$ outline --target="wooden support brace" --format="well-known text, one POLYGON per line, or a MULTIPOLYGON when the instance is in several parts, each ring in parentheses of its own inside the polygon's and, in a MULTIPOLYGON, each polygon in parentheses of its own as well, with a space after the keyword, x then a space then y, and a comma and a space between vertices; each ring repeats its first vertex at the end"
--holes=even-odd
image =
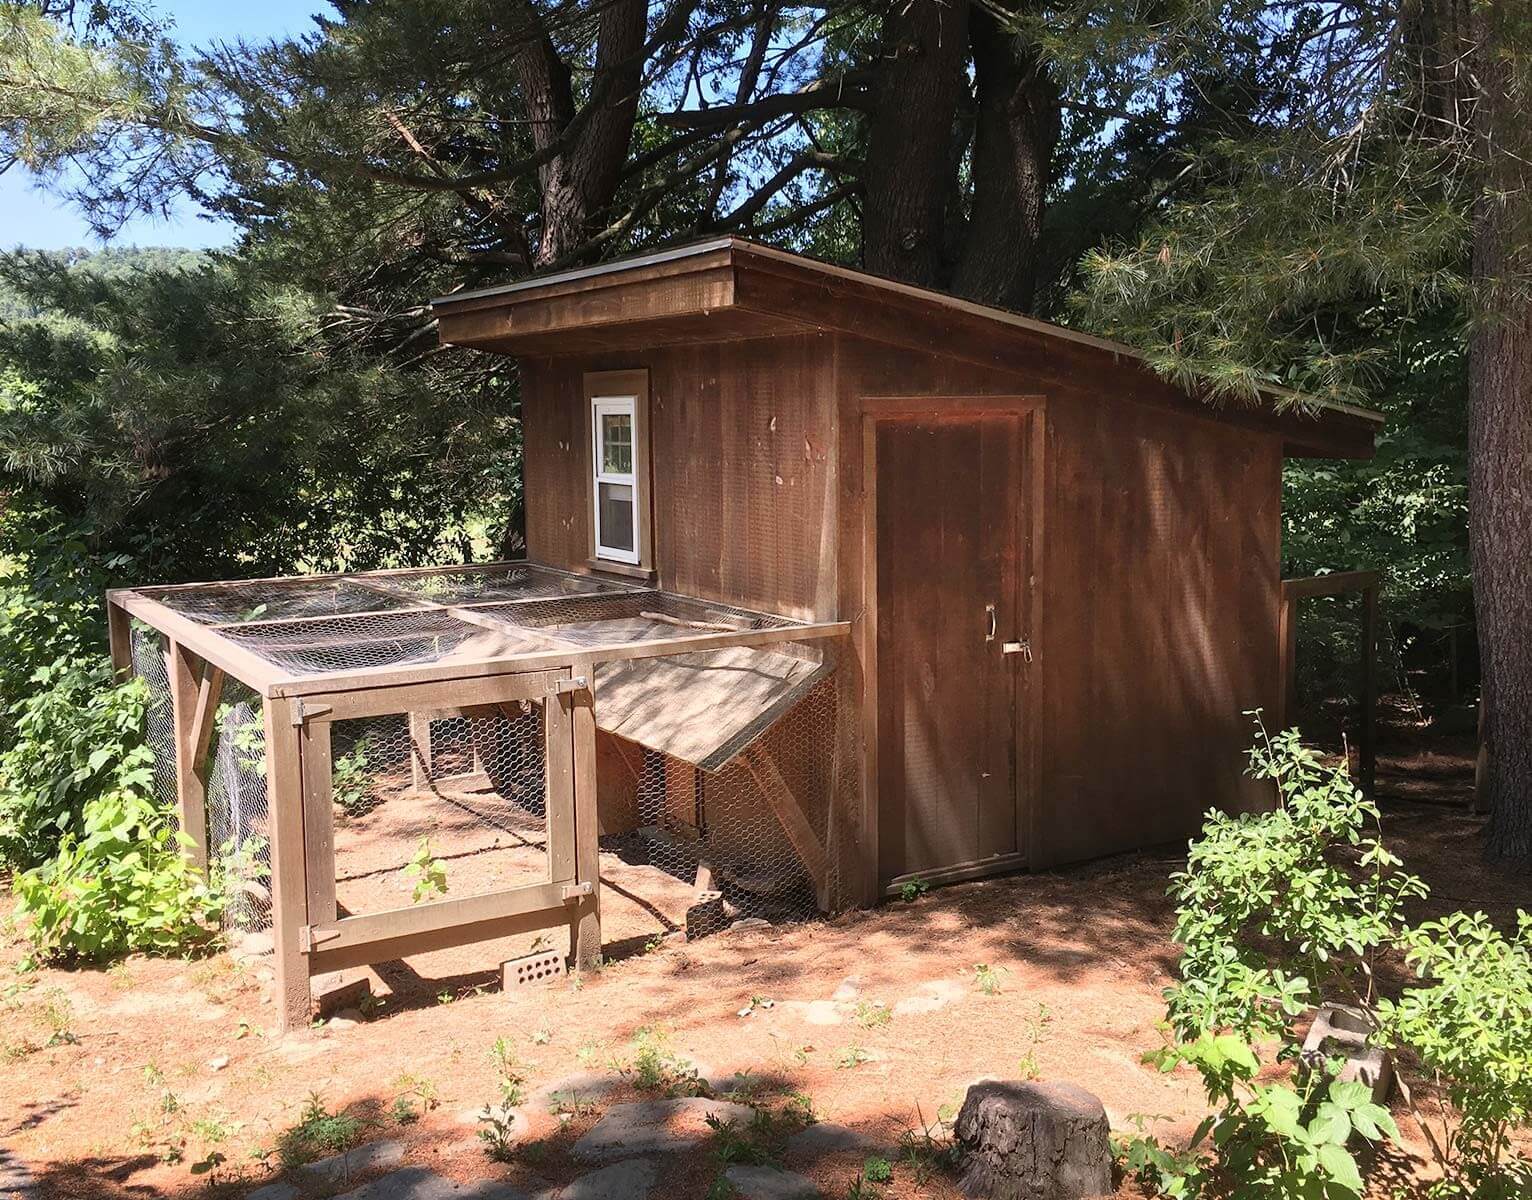
POLYGON ((429 791, 433 764, 431 721, 429 714, 422 712, 410 712, 409 717, 409 731, 411 743, 411 765, 412 789, 418 792, 429 791))
POLYGON ((199 712, 207 694, 211 694, 210 679, 204 674, 209 665, 177 641, 170 640, 166 657, 172 704, 178 827, 187 840, 185 850, 189 861, 201 872, 208 866, 208 839, 206 813, 205 743, 201 733, 210 724, 205 712, 199 712))
POLYGON ((110 653, 115 678, 122 683, 133 676, 130 617, 125 609, 108 598, 107 604, 108 632, 110 653))
POLYGON ((802 807, 782 775, 769 751, 758 745, 747 749, 743 756, 743 761, 781 824, 791 844, 806 868, 814 884, 818 903, 822 909, 828 907, 828 857, 802 807))

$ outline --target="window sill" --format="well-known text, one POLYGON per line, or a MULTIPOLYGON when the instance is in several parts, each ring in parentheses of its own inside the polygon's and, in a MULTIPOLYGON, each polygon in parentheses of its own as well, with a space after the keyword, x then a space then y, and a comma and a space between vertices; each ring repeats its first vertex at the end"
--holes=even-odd
POLYGON ((621 576, 630 579, 651 583, 655 582, 656 573, 653 569, 634 564, 630 564, 597 558, 589 558, 586 563, 587 567, 593 571, 621 576))

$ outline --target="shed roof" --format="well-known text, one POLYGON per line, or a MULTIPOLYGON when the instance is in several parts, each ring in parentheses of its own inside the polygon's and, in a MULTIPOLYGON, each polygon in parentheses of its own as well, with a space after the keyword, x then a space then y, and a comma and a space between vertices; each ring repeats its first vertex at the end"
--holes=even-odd
POLYGON ((1110 371, 1122 397, 1152 403, 1180 403, 1233 423, 1266 427, 1282 433, 1287 454, 1369 458, 1383 416, 1366 408, 1309 398, 1276 386, 1263 390, 1261 405, 1210 405, 1155 376, 1140 351, 1120 343, 997 308, 728 236, 444 297, 433 300, 443 342, 521 356, 551 356, 780 335, 838 332, 980 363, 1050 381, 1077 383, 1080 371, 1110 371))

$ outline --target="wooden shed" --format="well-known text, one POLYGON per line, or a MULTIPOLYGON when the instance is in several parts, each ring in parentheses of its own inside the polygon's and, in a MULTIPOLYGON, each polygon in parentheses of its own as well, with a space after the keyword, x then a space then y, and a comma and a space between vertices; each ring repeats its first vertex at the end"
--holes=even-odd
MULTIPOLYGON (((1130 348, 1048 324, 728 237, 435 301, 443 342, 517 357, 521 382, 528 559, 555 568, 806 623, 847 622, 829 759, 849 780, 823 789, 833 813, 781 819, 788 843, 818 864, 823 906, 871 901, 914 876, 933 882, 1066 863, 1186 836, 1208 807, 1252 802, 1242 771, 1249 708, 1274 709, 1279 699, 1280 507, 1283 457, 1368 458, 1381 417, 1351 406, 1284 409, 1275 393, 1258 405, 1213 407, 1158 378, 1130 348)), ((638 745, 710 771, 748 744, 811 685, 816 666, 743 648, 750 661, 646 659, 595 684, 605 827, 620 820, 622 761, 638 745), (757 687, 743 703, 700 679, 751 677, 757 687)), ((763 797, 794 790, 766 764, 749 760, 763 797)))
POLYGON ((443 339, 520 360, 528 555, 525 561, 120 589, 108 595, 114 663, 147 681, 155 782, 197 866, 215 864, 236 895, 225 922, 269 942, 282 1025, 306 1023, 315 997, 346 995, 353 971, 466 947, 495 952, 509 979, 540 978, 560 967, 545 932, 567 928, 572 965, 594 966, 607 948, 684 927, 691 937, 744 918, 787 919, 873 901, 912 877, 934 882, 1064 863, 1188 835, 1207 806, 1252 803, 1241 773, 1247 709, 1277 707, 1281 685, 1280 483, 1283 455, 1368 456, 1380 418, 1334 405, 1302 417, 1274 403, 1218 411, 1160 381, 1130 350, 1059 328, 729 238, 436 301, 443 339))

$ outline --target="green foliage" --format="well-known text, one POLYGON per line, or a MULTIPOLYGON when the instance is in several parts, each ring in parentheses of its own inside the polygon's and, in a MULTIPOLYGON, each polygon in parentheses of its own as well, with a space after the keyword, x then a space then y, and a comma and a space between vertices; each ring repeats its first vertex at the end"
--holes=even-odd
POLYGON ((634 1038, 635 1052, 631 1063, 621 1068, 622 1074, 640 1091, 659 1093, 668 1096, 702 1096, 708 1093, 707 1082, 701 1078, 696 1066, 673 1049, 668 1031, 658 1027, 646 1026, 637 1030, 634 1038))
POLYGON ((921 879, 908 880, 900 886, 899 893, 900 899, 906 903, 913 903, 930 891, 930 885, 928 881, 921 879))
POLYGON ((318 1091, 310 1093, 297 1123, 282 1132, 278 1137, 276 1150, 283 1167, 290 1169, 348 1149, 357 1143, 365 1128, 364 1122, 357 1115, 330 1112, 318 1091))
POLYGON ((1444 1089, 1456 1112, 1431 1144, 1445 1179, 1433 1189, 1442 1196, 1506 1197, 1525 1194, 1529 1164, 1510 1153, 1509 1129, 1532 1113, 1532 920, 1522 913, 1516 938, 1504 937, 1481 915, 1456 914, 1410 929, 1403 905, 1426 895, 1425 885, 1406 872, 1373 832, 1378 811, 1350 782, 1343 766, 1327 767, 1291 731, 1269 738, 1262 729, 1250 756, 1251 774, 1274 782, 1279 805, 1270 812, 1234 817, 1212 813, 1170 890, 1177 903, 1176 938, 1183 944, 1179 981, 1165 991, 1170 1043, 1146 1059, 1163 1070, 1196 1069, 1213 1110, 1186 1148, 1167 1147, 1143 1133, 1120 1142, 1126 1168, 1166 1196, 1191 1197, 1210 1194, 1255 1200, 1293 1196, 1354 1197, 1365 1191, 1356 1145, 1398 1138, 1394 1121, 1362 1082, 1340 1082, 1342 1060, 1305 1057, 1295 1026, 1299 1016, 1321 1001, 1351 1001, 1376 1030, 1373 1041, 1411 1049, 1444 1089), (1398 1000, 1374 997, 1374 963, 1381 952, 1400 949, 1427 985, 1406 988, 1398 1000), (1274 1047, 1274 1066, 1262 1071, 1261 1052, 1274 1047))
MULTIPOLYGON (((371 785, 371 774, 374 769, 370 761, 372 738, 364 734, 349 753, 336 758, 334 765, 333 801, 349 816, 362 816, 374 807, 371 785)), ((444 877, 441 890, 445 891, 444 877)))
POLYGON ((1399 1045, 1408 1046, 1447 1095, 1458 1115, 1456 1122, 1444 1121, 1439 1132, 1424 1124, 1447 1175, 1431 1189, 1433 1197, 1471 1197, 1492 1200, 1532 1194, 1532 1163, 1516 1155, 1508 1138, 1512 1128, 1532 1123, 1532 915, 1520 911, 1515 936, 1502 935, 1483 914, 1458 912, 1408 931, 1403 939, 1408 963, 1426 983, 1406 990, 1398 1001, 1381 1000, 1378 1014, 1385 1035, 1399 1045))
POLYGON ((867 1181, 875 1183, 889 1183, 892 1178, 892 1166, 886 1159, 875 1156, 865 1159, 863 1166, 862 1175, 867 1181))
POLYGON ((407 879, 414 879, 411 897, 414 904, 446 895, 448 888, 445 864, 434 856, 430 836, 425 836, 419 842, 411 859, 401 871, 407 879))
POLYGON ((187 863, 181 840, 146 795, 129 787, 92 797, 84 806, 80 830, 63 834, 55 857, 17 876, 13 885, 18 900, 16 914, 37 955, 47 959, 92 960, 132 951, 172 953, 210 941, 216 935, 225 900, 220 879, 205 880, 187 863))
POLYGON ((1210 810, 1200 839, 1191 845, 1186 869, 1173 877, 1170 893, 1178 906, 1174 937, 1182 944, 1181 980, 1167 990, 1168 1016, 1178 1036, 1191 1039, 1208 1030, 1229 1029, 1248 1040, 1291 1034, 1292 1021, 1319 997, 1369 1003, 1373 990, 1373 958, 1397 936, 1405 901, 1426 894, 1423 882, 1399 869, 1400 862, 1376 837, 1377 808, 1350 780, 1343 762, 1329 767, 1290 730, 1269 737, 1257 717, 1258 740, 1250 753, 1250 774, 1274 782, 1279 803, 1269 812, 1233 815, 1210 810))

